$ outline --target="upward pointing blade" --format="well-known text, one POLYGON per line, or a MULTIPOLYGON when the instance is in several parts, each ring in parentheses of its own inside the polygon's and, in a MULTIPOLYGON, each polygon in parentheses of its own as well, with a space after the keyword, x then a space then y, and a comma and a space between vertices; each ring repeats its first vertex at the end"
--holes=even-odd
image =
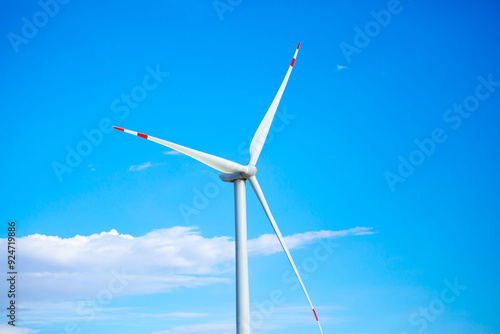
POLYGON ((146 135, 141 133, 117 127, 112 127, 117 130, 121 131, 147 139, 157 143, 175 150, 189 156, 215 169, 224 173, 232 173, 241 172, 246 173, 248 169, 247 167, 241 165, 225 159, 212 155, 195 150, 170 142, 151 136, 146 135))
POLYGON ((270 128, 275 114, 280 101, 286 86, 294 64, 300 46, 299 42, 293 58, 289 68, 281 85, 275 97, 264 118, 260 124, 252 140, 250 147, 250 157, 249 164, 255 166, 256 164, 264 144, 270 128))
POLYGON ((272 215, 268 205, 258 182, 255 176, 253 176, 248 179, 262 206, 269 220, 288 259, 298 279, 313 312, 315 317, 321 333, 323 334, 321 326, 318 318, 308 294, 300 276, 292 258, 286 245, 283 237, 272 215))

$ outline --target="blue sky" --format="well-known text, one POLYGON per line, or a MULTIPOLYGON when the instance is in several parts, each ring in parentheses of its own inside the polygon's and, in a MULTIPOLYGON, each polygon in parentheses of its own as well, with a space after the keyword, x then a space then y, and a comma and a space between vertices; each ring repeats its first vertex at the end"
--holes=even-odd
MULTIPOLYGON (((5 238, 9 219, 17 221, 19 266, 18 324, 15 329, 0 323, 1 333, 234 333, 235 302, 233 244, 234 229, 233 186, 217 180, 217 172, 185 156, 174 154, 163 146, 108 129, 110 124, 142 132, 244 164, 248 163, 248 145, 280 85, 298 42, 302 45, 268 139, 257 165, 259 182, 301 272, 326 333, 498 333, 499 266, 499 171, 500 49, 500 5, 493 1, 427 1, 319 2, 211 1, 81 2, 42 2, 2 3, 0 49, 2 130, 0 144, 4 155, 0 237, 5 238)), ((254 194, 247 189, 250 284, 253 333, 318 333, 306 299, 289 276, 291 269, 254 194)))

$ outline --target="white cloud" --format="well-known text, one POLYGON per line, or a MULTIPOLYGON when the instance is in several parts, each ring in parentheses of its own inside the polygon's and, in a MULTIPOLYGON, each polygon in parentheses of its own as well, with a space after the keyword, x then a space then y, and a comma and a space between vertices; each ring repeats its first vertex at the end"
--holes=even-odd
POLYGON ((166 155, 183 155, 182 153, 174 150, 167 150, 169 151, 164 151, 163 154, 166 155))
MULTIPOLYGON (((251 304, 251 333, 267 333, 273 330, 280 329, 284 329, 292 326, 297 328, 302 326, 313 331, 317 330, 315 318, 309 306, 297 306, 293 305, 271 306, 267 305, 264 309, 261 304, 258 308, 255 304, 251 304)), ((232 323, 226 323, 220 321, 217 323, 191 324, 181 325, 168 330, 156 331, 150 334, 196 334, 200 333, 207 334, 216 334, 235 333, 235 325, 232 323)), ((318 311, 322 324, 337 324, 346 322, 346 319, 336 316, 343 308, 336 306, 329 306, 317 305, 316 309, 318 311)), ((215 317, 211 313, 208 317, 215 317)))
MULTIPOLYGON (((115 230, 87 236, 78 235, 68 238, 36 234, 18 239, 20 263, 18 270, 23 272, 23 279, 19 281, 20 288, 29 301, 90 299, 105 296, 111 291, 111 298, 121 295, 167 292, 179 287, 194 288, 208 285, 233 282, 234 260, 234 240, 226 236, 207 238, 195 227, 176 226, 171 228, 156 230, 139 237, 119 233, 115 230)), ((370 228, 358 227, 341 231, 317 231, 301 233, 285 237, 288 247, 292 250, 316 242, 321 239, 330 239, 353 235, 371 234, 370 228)), ((267 234, 248 241, 249 256, 268 255, 282 251, 275 234, 267 234)), ((6 239, 0 239, 0 249, 6 248, 6 239)))
MULTIPOLYGON (((109 289, 109 285, 120 285, 115 281, 123 275, 127 284, 117 291, 113 295, 165 292, 180 287, 195 287, 219 283, 231 283, 231 279, 219 275, 232 269, 233 245, 228 237, 204 238, 196 228, 186 227, 174 227, 169 229, 156 230, 139 237, 119 233, 115 230, 98 234, 65 238, 36 234, 18 239, 19 255, 23 259, 18 270, 23 272, 23 280, 19 282, 27 295, 34 299, 42 300, 48 298, 64 299, 93 298, 103 289, 109 289)), ((5 245, 5 239, 1 239, 0 245, 5 245)))
POLYGON ((9 325, 4 325, 0 324, 0 333, 5 334, 24 334, 37 333, 40 331, 27 328, 15 326, 16 327, 9 325))
MULTIPOLYGON (((252 328, 253 332, 266 332, 275 329, 282 329, 290 327, 299 328, 297 327, 304 326, 312 331, 317 330, 317 326, 315 318, 309 306, 304 306, 285 305, 281 306, 269 307, 266 309, 252 307, 251 313, 251 317, 253 317, 252 328)), ((343 316, 344 317, 339 317, 338 313, 344 309, 344 308, 336 306, 324 306, 316 305, 315 310, 317 311, 320 322, 322 325, 335 323, 334 324, 344 323, 350 320, 343 316)))
POLYGON ((152 334, 197 334, 201 333, 206 334, 235 334, 236 329, 234 324, 198 324, 192 325, 179 326, 169 330, 153 332, 152 334))
MULTIPOLYGON (((232 284, 234 273, 234 241, 231 237, 225 236, 207 238, 195 227, 176 226, 171 228, 155 230, 139 237, 119 233, 115 230, 84 236, 78 235, 68 238, 38 234, 17 238, 17 242, 20 261, 17 270, 22 273, 22 279, 18 281, 18 289, 23 292, 22 308, 24 316, 23 324, 27 326, 51 323, 86 322, 90 320, 103 321, 127 319, 131 316, 143 318, 173 320, 206 318, 211 316, 205 313, 178 312, 170 313, 146 314, 141 309, 108 307, 114 298, 123 295, 159 293, 181 288, 193 288, 216 284, 232 284)), ((358 227, 340 231, 314 231, 285 236, 286 242, 291 250, 323 240, 374 233, 369 228, 358 227)), ((283 251, 274 234, 267 234, 248 241, 249 256, 265 256, 283 251)), ((223 324, 214 324, 181 326, 158 333, 171 334, 206 333, 234 333, 234 327, 223 324)), ((28 334, 37 332, 27 328, 11 334, 28 334)), ((0 239, 0 249, 6 248, 6 239, 0 239)), ((6 282, 0 282, 0 290, 6 291, 6 282)))
POLYGON ((162 163, 156 163, 154 164, 150 162, 146 162, 139 165, 134 165, 130 166, 129 171, 140 171, 151 167, 155 167, 161 165, 165 165, 162 163))
POLYGON ((47 324, 66 324, 71 322, 75 322, 81 325, 92 321, 96 321, 122 318, 127 316, 135 309, 131 307, 111 307, 95 300, 78 300, 74 301, 45 301, 27 302, 21 301, 20 306, 21 312, 23 317, 22 324, 32 326, 47 324))
POLYGON ((186 318, 190 319, 207 317, 210 314, 206 313, 199 313, 179 312, 172 312, 174 313, 158 314, 142 314, 141 317, 165 318, 171 318, 175 319, 186 318))
POLYGON ((151 162, 147 162, 139 165, 132 165, 129 169, 129 171, 139 171, 148 168, 152 166, 151 162))
POLYGON ((350 68, 348 66, 338 65, 336 67, 337 72, 338 71, 348 69, 350 68))
MULTIPOLYGON (((318 240, 323 239, 331 239, 353 235, 355 236, 373 234, 371 228, 363 227, 357 227, 346 230, 336 231, 325 230, 300 233, 284 237, 285 242, 289 249, 300 248, 308 244, 314 243, 318 240)), ((280 243, 274 234, 266 234, 254 239, 248 241, 248 250, 250 255, 269 255, 278 252, 282 250, 280 243)))

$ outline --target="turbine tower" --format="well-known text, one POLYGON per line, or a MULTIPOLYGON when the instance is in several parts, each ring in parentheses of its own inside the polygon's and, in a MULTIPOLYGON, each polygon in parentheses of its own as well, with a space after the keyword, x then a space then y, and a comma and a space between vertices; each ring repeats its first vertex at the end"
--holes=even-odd
POLYGON ((249 181, 269 220, 284 251, 295 273, 313 312, 321 333, 323 333, 317 315, 301 278, 282 235, 270 210, 256 177, 257 168, 255 167, 269 131, 278 106, 293 68, 300 45, 299 43, 284 79, 264 118, 260 124, 252 140, 250 147, 250 159, 246 166, 212 155, 189 148, 151 136, 122 128, 114 127, 116 129, 157 143, 170 148, 193 158, 221 172, 220 177, 222 181, 234 183, 235 205, 235 237, 236 259, 236 322, 237 334, 250 334, 250 317, 248 271, 247 241, 246 196, 245 181, 249 181))

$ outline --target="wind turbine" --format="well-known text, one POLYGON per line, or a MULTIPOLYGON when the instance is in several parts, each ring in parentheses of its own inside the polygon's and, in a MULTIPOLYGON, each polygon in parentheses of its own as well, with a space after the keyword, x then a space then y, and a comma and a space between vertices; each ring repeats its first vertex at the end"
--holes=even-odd
POLYGON ((246 197, 245 180, 249 181, 267 216, 286 255, 295 273, 313 312, 321 333, 323 333, 317 315, 301 278, 282 235, 270 210, 256 177, 257 168, 255 167, 269 131, 278 106, 293 68, 300 45, 299 43, 284 79, 264 118, 260 124, 252 140, 250 147, 250 159, 246 166, 212 155, 189 148, 151 136, 122 128, 113 127, 117 130, 144 138, 175 150, 193 158, 221 172, 220 177, 222 181, 234 183, 235 195, 235 219, 236 277, 237 303, 236 320, 237 334, 250 334, 250 317, 248 271, 246 207, 246 197))

